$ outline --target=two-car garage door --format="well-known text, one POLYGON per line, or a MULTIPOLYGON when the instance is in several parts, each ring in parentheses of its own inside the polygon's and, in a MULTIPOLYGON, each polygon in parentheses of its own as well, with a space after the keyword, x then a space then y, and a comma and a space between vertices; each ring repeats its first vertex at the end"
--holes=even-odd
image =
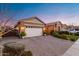
POLYGON ((37 36, 41 36, 43 33, 42 28, 26 28, 25 33, 26 31, 26 37, 30 37, 37 36))

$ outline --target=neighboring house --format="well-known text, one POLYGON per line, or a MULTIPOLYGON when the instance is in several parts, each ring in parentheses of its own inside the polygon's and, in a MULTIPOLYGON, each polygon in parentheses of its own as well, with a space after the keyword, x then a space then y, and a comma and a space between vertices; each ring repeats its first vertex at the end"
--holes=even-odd
POLYGON ((68 29, 69 32, 73 33, 77 33, 78 32, 79 34, 79 26, 70 25, 68 29))
POLYGON ((39 36, 43 35, 43 29, 45 25, 45 23, 38 18, 36 17, 32 17, 25 19, 21 19, 17 24, 15 27, 19 32, 19 33, 24 32, 26 33, 26 36, 24 37, 28 37, 39 36))
POLYGON ((75 30, 77 29, 72 29, 74 30, 70 30, 69 32, 74 33, 79 33, 79 29, 75 30))
POLYGON ((73 25, 69 25, 68 27, 68 31, 71 31, 75 29, 75 26, 73 25))
POLYGON ((68 25, 64 24, 62 24, 61 32, 62 31, 68 31, 68 25))
POLYGON ((62 27, 62 23, 59 21, 55 22, 54 22, 46 24, 45 28, 45 32, 48 32, 46 33, 51 34, 51 32, 60 31, 62 27))

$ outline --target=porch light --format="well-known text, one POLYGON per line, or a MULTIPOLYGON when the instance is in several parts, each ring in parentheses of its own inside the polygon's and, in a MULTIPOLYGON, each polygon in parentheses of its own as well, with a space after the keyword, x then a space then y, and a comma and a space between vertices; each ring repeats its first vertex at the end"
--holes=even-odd
POLYGON ((17 30, 19 30, 19 27, 16 27, 17 30))
POLYGON ((21 30, 24 30, 25 28, 26 27, 21 27, 21 30))
POLYGON ((47 28, 43 28, 44 32, 46 29, 47 28))

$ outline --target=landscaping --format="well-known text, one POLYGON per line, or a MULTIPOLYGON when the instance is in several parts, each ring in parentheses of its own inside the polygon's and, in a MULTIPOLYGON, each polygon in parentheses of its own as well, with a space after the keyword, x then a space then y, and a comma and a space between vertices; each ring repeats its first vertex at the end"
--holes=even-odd
POLYGON ((76 41, 79 37, 79 33, 71 33, 67 31, 59 31, 57 32, 52 32, 52 34, 51 35, 59 38, 72 41, 76 41))
POLYGON ((25 32, 21 32, 20 34, 21 38, 23 38, 27 35, 26 34, 25 32))
POLYGON ((20 43, 14 42, 9 42, 7 43, 6 43, 2 46, 4 46, 3 52, 3 56, 32 56, 32 55, 31 51, 25 51, 25 45, 20 43))

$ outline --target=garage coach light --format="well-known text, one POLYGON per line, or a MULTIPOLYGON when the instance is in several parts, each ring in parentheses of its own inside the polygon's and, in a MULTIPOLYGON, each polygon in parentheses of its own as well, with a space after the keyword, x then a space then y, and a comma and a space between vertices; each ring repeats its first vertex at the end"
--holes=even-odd
POLYGON ((46 28, 43 28, 43 30, 46 30, 46 28))

